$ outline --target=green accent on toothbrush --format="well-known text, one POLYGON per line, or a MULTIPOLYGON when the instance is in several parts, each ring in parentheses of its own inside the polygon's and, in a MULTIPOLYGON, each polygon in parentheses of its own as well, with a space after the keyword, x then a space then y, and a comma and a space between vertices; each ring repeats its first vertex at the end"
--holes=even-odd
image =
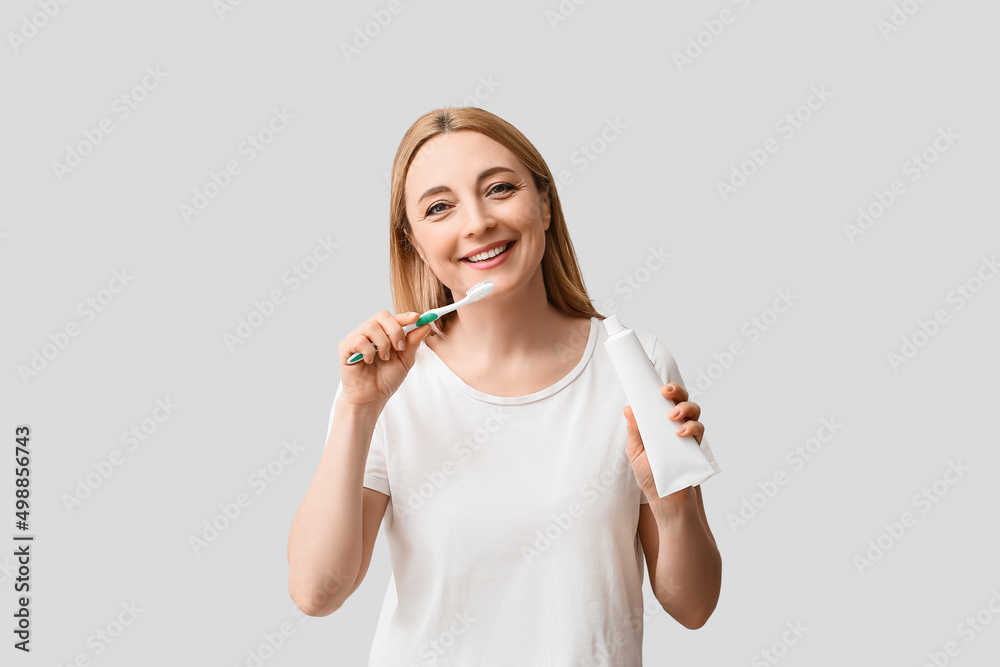
POLYGON ((439 315, 436 313, 427 313, 419 318, 415 324, 417 328, 424 325, 439 319, 439 315))
POLYGON ((355 363, 359 360, 363 358, 363 353, 359 352, 353 355, 353 356, 349 358, 348 363, 355 363))

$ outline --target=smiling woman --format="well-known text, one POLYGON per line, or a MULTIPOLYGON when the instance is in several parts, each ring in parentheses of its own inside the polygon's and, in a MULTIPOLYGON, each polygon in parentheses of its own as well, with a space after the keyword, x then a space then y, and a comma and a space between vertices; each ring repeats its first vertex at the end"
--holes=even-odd
MULTIPOLYGON (((442 108, 421 116, 405 134, 393 162, 390 201, 390 272, 395 314, 382 310, 347 335, 339 345, 341 379, 334 397, 324 453, 289 534, 289 591, 299 608, 317 617, 335 612, 363 581, 383 519, 393 569, 370 653, 370 667, 422 664, 480 665, 594 664, 641 667, 643 624, 643 555, 657 603, 687 628, 701 627, 713 611, 720 591, 721 561, 704 513, 699 486, 658 498, 643 447, 605 345, 607 334, 586 290, 549 168, 530 142, 509 123, 480 108, 442 108), (495 286, 489 294, 406 334, 403 328, 425 311, 452 303, 485 279, 495 286), (365 363, 345 363, 354 354, 363 352, 365 363)), ((719 471, 671 353, 654 334, 635 332, 663 384, 662 395, 677 404, 678 433, 694 437, 715 470, 719 471)))
MULTIPOLYGON (((393 167, 390 209, 390 263, 395 311, 423 311, 454 301, 453 292, 462 293, 485 276, 469 269, 506 267, 491 274, 498 290, 489 299, 495 313, 514 303, 516 284, 505 279, 518 269, 533 269, 524 285, 536 298, 550 292, 552 311, 575 317, 598 317, 586 290, 549 168, 530 142, 513 125, 476 107, 442 109, 419 118, 402 139, 393 167), (477 267, 463 258, 511 241, 510 260, 522 255, 520 263, 488 261, 477 267)), ((451 325, 458 326, 463 316, 459 311, 433 324, 433 335, 449 338, 451 325)))

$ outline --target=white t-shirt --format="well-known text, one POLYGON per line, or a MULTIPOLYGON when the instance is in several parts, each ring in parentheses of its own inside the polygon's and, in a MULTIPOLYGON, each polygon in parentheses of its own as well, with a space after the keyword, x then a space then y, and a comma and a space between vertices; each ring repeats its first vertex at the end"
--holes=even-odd
MULTIPOLYGON (((637 483, 626 453, 625 395, 605 349, 606 329, 594 316, 583 356, 568 375, 546 389, 521 397, 497 397, 466 386, 427 345, 420 345, 412 368, 377 420, 366 464, 364 486, 390 496, 384 521, 392 572, 371 649, 369 667, 405 667, 423 665, 442 667, 557 667, 605 665, 641 667, 643 622, 643 556, 637 533, 639 505, 646 500, 637 483)), ((663 382, 683 383, 673 356, 654 335, 636 332, 663 382)), ((705 437, 700 446, 717 474, 720 470, 705 437)), ((557 354, 569 349, 554 343, 557 354)))

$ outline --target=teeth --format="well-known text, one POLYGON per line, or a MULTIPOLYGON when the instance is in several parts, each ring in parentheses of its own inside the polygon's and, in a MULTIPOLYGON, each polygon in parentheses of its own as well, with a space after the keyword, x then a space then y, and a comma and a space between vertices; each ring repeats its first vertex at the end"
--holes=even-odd
POLYGON ((492 250, 472 256, 467 259, 473 262, 483 261, 491 258, 505 251, 509 247, 510 243, 509 243, 492 250))

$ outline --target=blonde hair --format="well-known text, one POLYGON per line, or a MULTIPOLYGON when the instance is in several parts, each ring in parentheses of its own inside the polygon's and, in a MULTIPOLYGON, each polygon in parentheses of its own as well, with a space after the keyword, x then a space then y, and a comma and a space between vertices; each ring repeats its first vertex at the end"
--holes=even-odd
MULTIPOLYGON (((532 174, 536 189, 549 197, 551 219, 547 230, 545 251, 541 262, 547 299, 557 310, 569 315, 604 318, 593 306, 584 283, 550 171, 540 154, 522 133, 504 119, 477 107, 443 107, 429 112, 417 119, 402 138, 394 160, 391 175, 390 204, 390 284, 395 313, 422 312, 455 302, 451 290, 442 284, 423 261, 406 236, 413 231, 406 215, 404 185, 406 175, 415 155, 425 142, 436 136, 461 130, 473 130, 490 138, 507 148, 532 174)), ((452 318, 451 313, 431 323, 432 335, 442 336, 452 318)))

